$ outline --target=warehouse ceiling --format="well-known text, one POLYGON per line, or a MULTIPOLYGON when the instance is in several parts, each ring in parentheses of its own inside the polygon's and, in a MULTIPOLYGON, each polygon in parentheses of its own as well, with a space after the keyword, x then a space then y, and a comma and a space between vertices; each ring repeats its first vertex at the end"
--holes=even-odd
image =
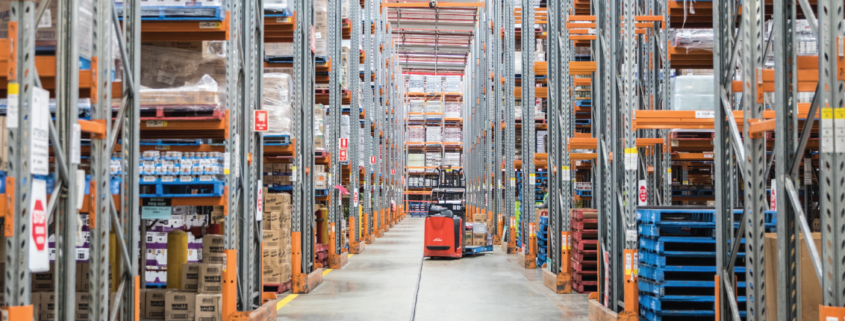
POLYGON ((427 7, 430 1, 421 1, 401 0, 389 2, 388 16, 393 32, 393 38, 396 43, 398 54, 398 59, 405 72, 428 72, 447 73, 462 72, 466 65, 470 49, 470 43, 473 38, 473 32, 478 16, 477 0, 451 0, 448 7, 427 7), (427 5, 424 7, 415 7, 423 4, 427 5), (465 8, 460 3, 467 3, 465 8))

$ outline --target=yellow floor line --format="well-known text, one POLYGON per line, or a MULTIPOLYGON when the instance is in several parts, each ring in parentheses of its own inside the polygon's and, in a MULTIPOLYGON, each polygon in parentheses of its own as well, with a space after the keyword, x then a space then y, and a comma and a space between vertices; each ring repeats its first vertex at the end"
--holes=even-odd
POLYGON ((355 254, 348 254, 348 258, 350 258, 355 254))
POLYGON ((288 296, 281 300, 277 303, 277 310, 281 309, 283 307, 298 296, 298 294, 289 294, 288 296))
POLYGON ((325 277, 328 273, 332 271, 332 269, 325 269, 322 274, 323 277, 325 277))

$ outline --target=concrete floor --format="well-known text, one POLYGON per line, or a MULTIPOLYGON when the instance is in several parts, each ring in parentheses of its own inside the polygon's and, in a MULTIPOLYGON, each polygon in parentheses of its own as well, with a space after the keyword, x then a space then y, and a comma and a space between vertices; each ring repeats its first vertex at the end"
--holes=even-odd
POLYGON ((420 278, 414 320, 420 321, 437 320, 587 320, 587 296, 582 294, 562 295, 553 293, 541 283, 541 270, 526 270, 519 267, 515 255, 507 256, 497 246, 492 253, 455 260, 422 260, 423 249, 424 219, 406 218, 373 244, 367 246, 363 254, 350 257, 348 266, 341 270, 334 270, 325 275, 323 284, 310 294, 297 296, 278 311, 279 320, 411 320, 418 275, 420 278), (424 265, 420 274, 420 264, 424 265))

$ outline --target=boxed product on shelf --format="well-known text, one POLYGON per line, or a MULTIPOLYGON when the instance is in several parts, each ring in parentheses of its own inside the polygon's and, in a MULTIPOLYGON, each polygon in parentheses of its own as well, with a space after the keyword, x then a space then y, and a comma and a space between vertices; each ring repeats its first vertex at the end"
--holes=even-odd
POLYGON ((546 153, 546 139, 548 135, 548 131, 546 130, 538 130, 536 133, 536 153, 546 153))
POLYGON ((164 289, 152 289, 147 288, 141 289, 142 305, 142 318, 145 319, 164 320, 165 316, 165 305, 166 307, 165 299, 166 293, 170 290, 164 289))
POLYGON ((413 127, 409 126, 407 130, 408 130, 408 136, 407 141, 414 143, 421 143, 426 141, 427 131, 425 127, 421 127, 415 126, 413 127))
POLYGON ((141 52, 141 64, 145 67, 141 69, 141 85, 140 102, 143 107, 223 107, 225 98, 225 77, 226 73, 225 64, 225 55, 214 54, 219 48, 211 45, 202 47, 202 50, 184 49, 156 43, 151 45, 143 45, 141 52))
POLYGON ((196 298, 196 293, 172 290, 165 293, 165 320, 170 321, 193 321, 194 319, 196 298))
POLYGON ((692 75, 688 76, 676 76, 672 78, 671 101, 671 106, 672 110, 685 110, 704 111, 713 110, 714 106, 714 76, 710 75, 692 75))
MULTIPOLYGON (((75 31, 79 36, 77 38, 80 57, 90 61, 92 55, 93 35, 93 22, 94 2, 91 0, 82 0, 77 3, 78 11, 78 24, 75 31)), ((58 1, 51 1, 37 25, 35 33, 35 47, 53 47, 57 45, 58 25, 60 14, 58 10, 58 1)), ((11 1, 2 1, 0 4, 0 38, 9 38, 9 29, 11 1)), ((35 2, 36 11, 44 2, 35 2)))
POLYGON ((672 29, 670 39, 672 46, 690 49, 704 49, 712 51, 713 49, 713 42, 714 36, 713 29, 672 29))
POLYGON ((316 42, 313 45, 315 49, 315 54, 319 56, 323 56, 327 55, 328 31, 328 0, 318 0, 314 2, 314 19, 313 23, 314 29, 314 35, 312 39, 316 42))
POLYGON ((438 93, 442 92, 442 77, 440 76, 425 76, 425 93, 438 93))
POLYGON ((428 126, 430 127, 426 127, 426 142, 441 142, 442 137, 441 134, 441 129, 440 127, 432 126, 428 126))
POLYGON ((196 297, 196 301, 195 305, 196 309, 195 320, 210 321, 223 321, 222 316, 222 294, 198 294, 196 297))
POLYGON ((462 142, 462 130, 461 128, 453 127, 447 127, 443 128, 443 141, 446 142, 462 142))
POLYGON ((430 100, 425 102, 425 113, 441 113, 442 111, 441 106, 441 102, 438 100, 430 100))
POLYGON ((284 73, 264 73, 263 80, 263 89, 262 110, 268 110, 268 135, 291 135, 291 96, 292 90, 291 75, 284 73))
POLYGON ((425 162, 426 158, 425 154, 417 153, 409 153, 408 156, 407 160, 408 166, 413 167, 421 167, 425 166, 425 162))
POLYGON ((265 56, 269 57, 276 56, 294 56, 294 45, 291 41, 290 43, 265 43, 265 56))
POLYGON ((438 152, 430 152, 425 154, 425 159, 426 167, 440 167, 442 158, 440 153, 438 152))
POLYGON ((425 76, 421 75, 408 75, 408 92, 417 93, 425 92, 425 80, 426 82, 425 76))
POLYGON ((289 0, 266 0, 268 1, 264 1, 264 10, 267 11, 267 10, 272 11, 277 11, 281 12, 287 10, 293 11, 292 10, 289 0))
POLYGON ((421 114, 425 112, 425 100, 414 99, 409 101, 407 105, 407 112, 409 113, 408 118, 410 120, 423 120, 424 116, 421 114))
POLYGON ((458 93, 463 91, 462 85, 461 76, 445 76, 442 87, 444 92, 454 93, 458 93))
POLYGON ((206 263, 202 263, 199 268, 198 293, 218 293, 222 292, 222 274, 223 266, 222 264, 206 263))
POLYGON ((452 101, 447 101, 443 103, 444 107, 444 117, 449 118, 461 118, 462 106, 462 102, 452 101))
POLYGON ((443 165, 446 166, 453 166, 457 167, 461 166, 461 155, 460 153, 452 152, 446 152, 445 154, 444 152, 443 165))
POLYGON ((181 286, 180 290, 185 291, 191 291, 196 293, 198 289, 199 275, 199 271, 201 263, 186 263, 183 265, 182 272, 181 286))

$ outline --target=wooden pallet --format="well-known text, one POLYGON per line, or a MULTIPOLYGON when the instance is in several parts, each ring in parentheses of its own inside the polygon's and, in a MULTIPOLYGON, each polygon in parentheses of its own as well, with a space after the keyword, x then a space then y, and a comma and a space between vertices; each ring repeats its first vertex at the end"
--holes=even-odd
POLYGON ((264 292, 282 293, 290 290, 291 288, 291 281, 287 281, 287 282, 280 284, 264 284, 264 292))

